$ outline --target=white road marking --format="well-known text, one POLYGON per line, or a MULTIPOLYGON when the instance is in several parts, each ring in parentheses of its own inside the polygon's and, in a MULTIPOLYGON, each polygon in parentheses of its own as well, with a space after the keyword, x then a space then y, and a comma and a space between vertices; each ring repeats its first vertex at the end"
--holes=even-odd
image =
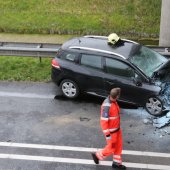
POLYGON ((23 93, 9 92, 0 91, 0 96, 5 97, 13 97, 28 98, 33 98, 48 99, 54 99, 55 96, 53 95, 47 95, 49 94, 45 95, 32 93, 23 93))
MULTIPOLYGON (((0 146, 12 147, 27 148, 44 149, 61 150, 72 151, 89 152, 95 152, 99 149, 101 148, 90 148, 80 147, 64 146, 50 145, 34 144, 15 143, 11 142, 0 142, 0 146)), ((141 151, 135 151, 127 150, 123 150, 123 154, 132 155, 144 156, 159 157, 163 157, 170 158, 170 154, 168 153, 149 152, 141 151)))
MULTIPOLYGON (((9 154, 1 154, 0 152, 0 158, 3 159, 12 159, 23 160, 40 161, 53 162, 66 163, 79 164, 90 165, 94 165, 96 164, 92 161, 94 160, 84 159, 80 159, 68 158, 54 157, 36 156, 25 155, 9 154)), ((126 167, 137 168, 151 169, 156 170, 170 170, 170 166, 164 165, 147 164, 135 163, 124 162, 124 165, 128 166, 126 167)), ((111 166, 112 162, 113 161, 101 161, 99 165, 107 166, 111 166)), ((98 166, 97 164, 96 166, 98 166)))

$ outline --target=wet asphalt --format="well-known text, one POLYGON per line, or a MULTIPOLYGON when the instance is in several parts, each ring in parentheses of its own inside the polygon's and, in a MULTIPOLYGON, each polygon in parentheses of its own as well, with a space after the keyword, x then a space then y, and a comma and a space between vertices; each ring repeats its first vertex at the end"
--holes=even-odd
MULTIPOLYGON (((70 100, 63 97, 57 86, 51 82, 44 83, 22 82, 8 82, 0 81, 0 142, 7 142, 16 143, 67 146, 90 148, 102 148, 105 144, 102 132, 99 124, 100 108, 103 98, 94 97, 94 96, 83 95, 74 100, 70 100)), ((162 129, 157 129, 151 124, 144 123, 144 119, 149 117, 145 110, 121 103, 119 103, 121 108, 121 124, 123 131, 123 138, 124 150, 170 153, 170 128, 162 129)), ((0 170, 23 170, 27 169, 36 170, 42 169, 43 170, 74 169, 91 170, 93 169, 104 170, 109 168, 104 166, 87 165, 39 161, 7 159, 0 159, 0 170)), ((70 151, 39 149, 10 147, 0 146, 0 153, 7 154, 30 155, 53 157, 72 158, 86 159, 91 160, 91 155, 89 153, 70 151)), ((130 162, 150 164, 170 165, 170 158, 151 157, 130 155, 124 155, 122 159, 126 162, 130 162)))

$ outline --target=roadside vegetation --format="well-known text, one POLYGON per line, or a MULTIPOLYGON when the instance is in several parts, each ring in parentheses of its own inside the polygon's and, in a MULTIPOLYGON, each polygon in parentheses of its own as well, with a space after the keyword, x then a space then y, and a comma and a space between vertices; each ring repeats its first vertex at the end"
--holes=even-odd
POLYGON ((120 35, 124 35, 127 37, 158 37, 159 33, 160 18, 161 8, 161 0, 109 0, 105 1, 101 0, 37 0, 14 0, 0 0, 0 9, 1 13, 0 18, 0 32, 13 33, 25 33, 52 34, 94 34, 107 35, 112 32, 116 32, 120 35))
POLYGON ((0 56, 0 80, 19 81, 38 81, 47 82, 51 80, 50 74, 51 70, 51 58, 43 58, 41 63, 39 60, 39 58, 27 57, 20 57, 4 56, 0 56))

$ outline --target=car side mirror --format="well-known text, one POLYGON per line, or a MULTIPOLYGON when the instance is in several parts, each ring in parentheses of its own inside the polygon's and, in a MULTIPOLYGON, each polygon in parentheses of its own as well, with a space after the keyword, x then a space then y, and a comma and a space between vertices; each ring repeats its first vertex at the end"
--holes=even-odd
POLYGON ((142 86, 142 80, 139 78, 134 78, 133 81, 136 86, 142 86))

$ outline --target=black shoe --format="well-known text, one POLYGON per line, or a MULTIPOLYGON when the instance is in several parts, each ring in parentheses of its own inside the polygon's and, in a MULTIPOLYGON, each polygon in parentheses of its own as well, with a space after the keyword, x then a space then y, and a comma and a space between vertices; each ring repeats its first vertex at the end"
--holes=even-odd
POLYGON ((126 166, 117 164, 115 164, 113 162, 112 167, 113 168, 115 169, 126 170, 126 166))
POLYGON ((91 153, 93 159, 96 164, 99 164, 99 159, 97 157, 95 153, 91 153))

